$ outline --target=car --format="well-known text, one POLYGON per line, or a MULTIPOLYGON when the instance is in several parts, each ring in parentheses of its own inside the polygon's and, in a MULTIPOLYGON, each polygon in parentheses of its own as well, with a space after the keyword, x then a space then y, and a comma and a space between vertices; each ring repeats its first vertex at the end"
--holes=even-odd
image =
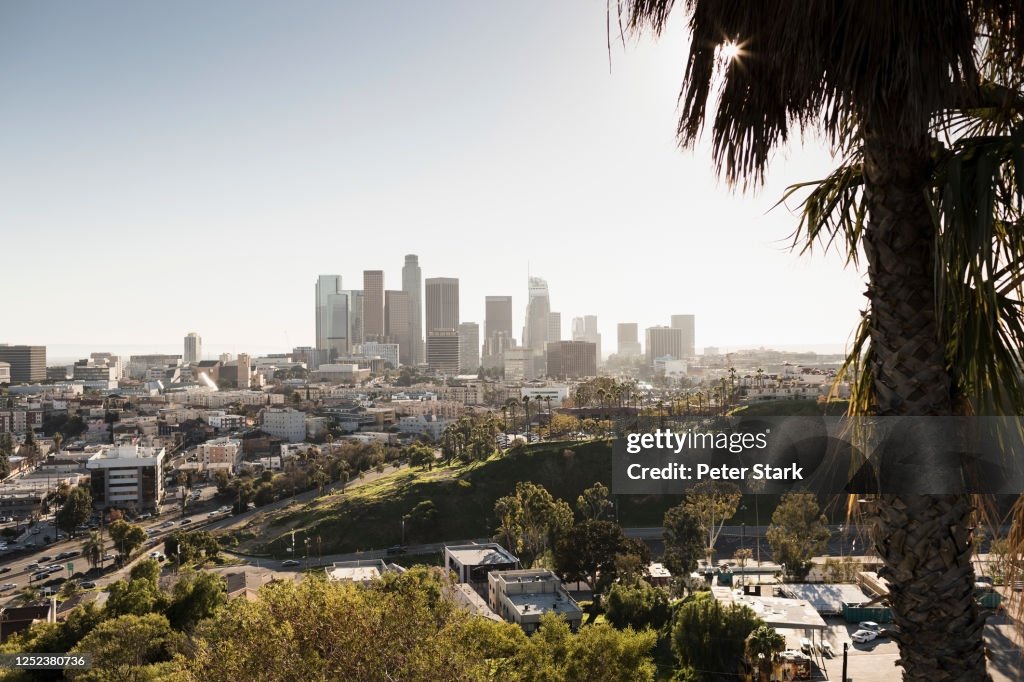
POLYGON ((64 570, 64 566, 60 564, 55 564, 46 567, 46 570, 51 573, 55 573, 64 570))
POLYGON ((299 566, 301 562, 297 560, 293 559, 288 559, 281 562, 281 567, 295 567, 299 566))
POLYGON ((890 624, 879 630, 879 637, 886 637, 890 638, 895 637, 898 639, 898 637, 901 631, 898 626, 894 624, 890 624))
POLYGON ((28 571, 32 571, 38 569, 40 565, 38 562, 33 562, 27 565, 26 565, 24 570, 28 571))
POLYGON ((872 630, 866 630, 862 629, 855 632, 850 636, 852 640, 857 643, 864 643, 869 642, 877 638, 878 633, 872 630))
POLYGON ((208 513, 208 518, 217 516, 221 514, 221 512, 215 510, 208 513))
POLYGON ((13 583, 6 583, 2 585, 0 585, 0 591, 6 591, 16 589, 17 585, 13 583))
POLYGON ((811 640, 805 637, 800 639, 800 650, 804 653, 810 655, 813 651, 813 646, 811 640))
POLYGON ((406 553, 406 548, 401 545, 394 545, 386 549, 386 555, 397 555, 406 553))
POLYGON ((115 555, 107 553, 102 556, 102 560, 105 561, 111 561, 115 559, 115 555))
POLYGON ((180 521, 180 525, 184 525, 188 524, 192 522, 192 520, 191 518, 187 518, 180 521))
POLYGON ((8 566, 3 566, 5 567, 0 567, 0 574, 9 573, 12 569, 12 567, 8 566))
POLYGON ((50 576, 49 571, 44 569, 33 573, 30 576, 30 581, 39 580, 50 576))
POLYGON ((164 521, 166 522, 160 524, 159 527, 161 528, 165 528, 170 527, 174 525, 174 521, 164 521))
POLYGON ((80 587, 84 589, 93 589, 97 587, 97 583, 90 581, 87 581, 80 583, 80 587))
POLYGON ((40 563, 53 560, 53 557, 49 555, 45 555, 40 557, 39 558, 40 563))
POLYGON ((873 631, 877 633, 881 630, 881 626, 877 622, 871 621, 863 621, 858 624, 858 628, 860 629, 873 631))
POLYGON ((149 558, 155 559, 158 561, 164 561, 166 557, 164 554, 158 551, 154 551, 149 553, 149 558))

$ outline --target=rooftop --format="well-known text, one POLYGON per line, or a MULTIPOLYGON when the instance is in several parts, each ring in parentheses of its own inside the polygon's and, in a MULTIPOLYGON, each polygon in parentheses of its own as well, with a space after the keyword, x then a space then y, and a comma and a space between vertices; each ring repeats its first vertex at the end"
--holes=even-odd
POLYGON ((453 556, 462 566, 478 566, 517 563, 518 559, 501 546, 495 543, 487 543, 485 544, 449 545, 445 547, 446 552, 453 556))
POLYGON ((552 612, 566 614, 581 614, 582 610, 571 598, 564 596, 561 591, 552 592, 525 594, 510 594, 505 597, 520 614, 552 612))
POLYGON ((742 590, 732 590, 725 588, 714 588, 715 598, 725 603, 730 602, 747 606, 770 627, 777 628, 826 630, 827 626, 824 620, 810 603, 802 599, 793 599, 743 595, 742 590))
POLYGON ((843 603, 856 604, 862 604, 871 600, 867 597, 861 587, 855 584, 785 584, 782 589, 788 597, 809 602, 818 612, 831 614, 842 613, 843 603))

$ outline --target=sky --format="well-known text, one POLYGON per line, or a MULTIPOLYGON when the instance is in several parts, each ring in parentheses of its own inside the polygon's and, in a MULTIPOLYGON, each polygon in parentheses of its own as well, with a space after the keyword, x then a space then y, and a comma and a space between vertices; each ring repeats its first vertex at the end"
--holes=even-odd
POLYGON ((863 309, 863 274, 844 268, 840 254, 797 255, 788 248, 798 217, 777 203, 787 184, 823 177, 834 163, 825 144, 812 137, 778 152, 763 188, 743 195, 715 177, 706 140, 684 152, 675 144, 676 101, 686 56, 685 16, 677 15, 662 39, 614 36, 609 54, 605 3, 583 0, 502 2, 368 3, 289 1, 39 3, 27 1, 0 4, 0 290, 5 291, 0 342, 87 346, 178 345, 189 330, 201 333, 206 349, 286 349, 314 343, 314 286, 318 274, 341 274, 346 288, 361 288, 363 269, 383 269, 386 287, 399 289, 405 253, 418 253, 424 276, 459 277, 462 321, 482 322, 485 295, 512 295, 517 335, 525 313, 528 272, 549 281, 552 310, 561 312, 564 337, 574 316, 598 314, 605 353, 614 351, 615 323, 668 324, 671 313, 697 315, 697 345, 843 348, 863 309))

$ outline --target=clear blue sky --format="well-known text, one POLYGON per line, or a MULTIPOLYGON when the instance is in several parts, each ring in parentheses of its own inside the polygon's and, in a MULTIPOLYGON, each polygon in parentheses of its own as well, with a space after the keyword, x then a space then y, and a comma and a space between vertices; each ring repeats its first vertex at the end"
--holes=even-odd
POLYGON ((527 269, 549 280, 553 310, 561 311, 565 335, 573 315, 598 314, 606 352, 614 351, 614 323, 666 324, 673 312, 698 315, 698 345, 843 344, 863 307, 862 278, 832 257, 799 258, 785 247, 797 219, 783 208, 768 212, 788 183, 819 177, 833 162, 815 139, 781 153, 770 171, 770 184, 755 195, 737 195, 713 177, 707 144, 689 153, 675 148, 676 95, 686 50, 683 16, 666 39, 614 42, 609 65, 604 2, 300 2, 7 2, 0 6, 0 287, 6 293, 0 342, 71 344, 179 344, 186 331, 199 331, 208 345, 288 347, 313 343, 313 287, 318 273, 341 273, 347 287, 360 288, 362 269, 384 269, 388 288, 399 288, 404 253, 419 253, 424 275, 460 277, 462 320, 482 322, 484 295, 512 294, 518 331, 525 307, 527 269))

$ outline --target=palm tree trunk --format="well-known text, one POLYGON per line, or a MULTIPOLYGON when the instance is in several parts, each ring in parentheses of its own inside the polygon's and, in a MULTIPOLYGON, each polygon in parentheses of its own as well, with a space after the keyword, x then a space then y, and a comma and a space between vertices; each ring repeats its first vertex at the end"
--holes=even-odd
MULTIPOLYGON (((871 303, 868 325, 873 351, 873 399, 879 414, 895 416, 945 416, 953 414, 950 374, 947 370, 943 339, 938 334, 934 262, 935 229, 925 195, 931 167, 923 124, 920 136, 880 134, 868 124, 864 134, 865 195, 869 217, 864 237, 869 277, 868 297, 871 303)), ((973 597, 974 573, 971 563, 970 522, 973 506, 966 495, 935 495, 891 494, 881 496, 870 519, 875 547, 884 564, 879 573, 889 581, 894 622, 903 630, 898 643, 906 682, 976 682, 990 680, 986 672, 982 635, 985 622, 973 597)))

